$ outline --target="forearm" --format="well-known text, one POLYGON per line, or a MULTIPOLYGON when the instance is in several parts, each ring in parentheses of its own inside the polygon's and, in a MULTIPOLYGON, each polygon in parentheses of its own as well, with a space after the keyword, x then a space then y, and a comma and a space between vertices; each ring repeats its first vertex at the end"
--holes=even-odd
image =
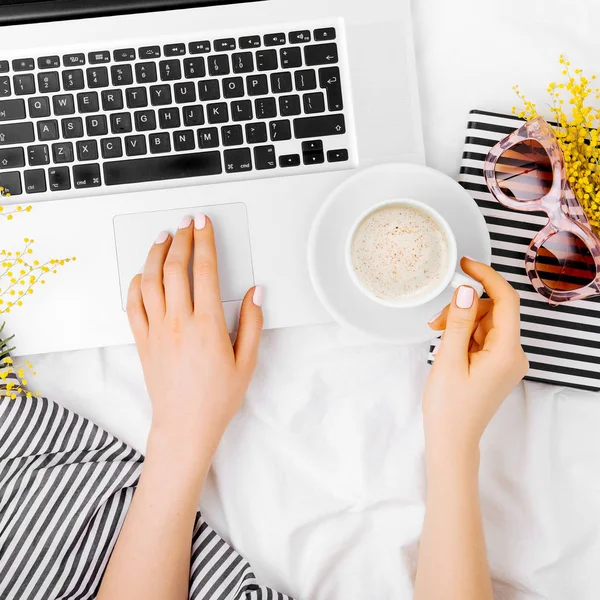
POLYGON ((479 502, 478 485, 479 452, 475 452, 456 460, 448 455, 428 456, 428 486, 425 522, 421 540, 415 594, 415 600, 493 600, 490 575, 487 560, 479 502))
POLYGON ((178 450, 168 438, 152 432, 140 481, 103 579, 98 600, 186 600, 188 596, 192 535, 198 500, 212 459, 212 449, 192 454, 186 449, 178 450))

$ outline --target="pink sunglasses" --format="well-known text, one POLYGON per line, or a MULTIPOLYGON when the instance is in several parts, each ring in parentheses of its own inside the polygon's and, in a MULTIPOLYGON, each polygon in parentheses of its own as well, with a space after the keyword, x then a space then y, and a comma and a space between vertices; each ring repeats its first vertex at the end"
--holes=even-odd
POLYGON ((534 236, 525 255, 525 268, 533 287, 553 305, 600 295, 600 241, 593 231, 566 178, 563 155, 552 127, 540 116, 528 122, 499 142, 487 155, 484 166, 484 175, 487 186, 497 201, 508 208, 519 211, 546 213, 549 222, 534 236))

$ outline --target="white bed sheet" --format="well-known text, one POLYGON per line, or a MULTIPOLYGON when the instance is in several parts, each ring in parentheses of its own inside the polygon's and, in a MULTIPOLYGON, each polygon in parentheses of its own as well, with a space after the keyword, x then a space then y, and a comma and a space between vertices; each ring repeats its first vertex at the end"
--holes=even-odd
MULTIPOLYGON (((210 522, 248 558, 264 581, 302 599, 411 599, 424 506, 425 489, 420 394, 427 373, 426 346, 395 347, 378 344, 332 325, 266 332, 262 345, 260 364, 243 409, 233 422, 220 448, 201 506, 210 522)), ((499 599, 596 600, 600 595, 600 397, 596 394, 537 384, 521 385, 501 409, 483 440, 481 490, 489 556, 499 599)), ((454 176, 459 166, 467 110, 474 107, 505 111, 515 103, 511 87, 516 82, 542 105, 546 83, 557 78, 559 53, 565 51, 577 66, 597 69, 600 41, 596 28, 600 11, 596 1, 544 0, 412 0, 428 164, 454 176)), ((38 371, 37 385, 47 396, 82 413, 143 451, 151 413, 133 346, 33 357, 38 371)))

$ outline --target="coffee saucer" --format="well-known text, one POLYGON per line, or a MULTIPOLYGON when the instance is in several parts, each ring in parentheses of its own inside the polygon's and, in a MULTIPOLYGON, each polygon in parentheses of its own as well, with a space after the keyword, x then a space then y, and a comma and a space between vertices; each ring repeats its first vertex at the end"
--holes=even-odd
POLYGON ((339 186, 329 197, 315 218, 309 238, 308 251, 309 270, 314 289, 323 304, 336 321, 357 329, 380 341, 401 344, 419 343, 432 339, 434 335, 426 322, 451 301, 453 291, 450 287, 428 303, 412 308, 394 308, 381 305, 366 297, 355 285, 351 279, 345 263, 345 250, 348 233, 359 216, 370 208, 386 200, 397 198, 409 198, 423 202, 439 212, 448 222, 456 237, 459 257, 468 256, 489 264, 491 259, 491 245, 486 223, 477 205, 466 191, 454 179, 425 166, 398 163, 381 165, 359 172, 339 186))

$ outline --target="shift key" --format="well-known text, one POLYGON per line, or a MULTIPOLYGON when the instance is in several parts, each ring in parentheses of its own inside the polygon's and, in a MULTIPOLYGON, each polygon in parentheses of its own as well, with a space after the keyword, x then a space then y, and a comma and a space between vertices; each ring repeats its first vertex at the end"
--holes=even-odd
POLYGON ((15 99, 11 100, 0 100, 0 121, 7 121, 24 119, 26 117, 24 100, 20 99, 15 99))
POLYGON ((0 125, 0 145, 8 145, 26 143, 35 141, 33 124, 30 122, 22 122, 24 123, 19 123, 0 125))

